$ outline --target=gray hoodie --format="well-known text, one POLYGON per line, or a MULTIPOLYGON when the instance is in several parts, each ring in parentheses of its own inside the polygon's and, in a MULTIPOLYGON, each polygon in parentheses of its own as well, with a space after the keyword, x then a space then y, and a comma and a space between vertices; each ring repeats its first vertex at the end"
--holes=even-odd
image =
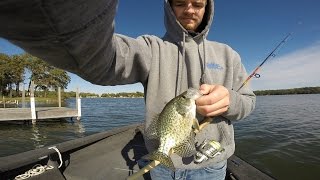
MULTIPOLYGON (((172 157, 175 167, 191 169, 203 167, 213 163, 225 160, 233 154, 235 149, 233 122, 248 116, 255 106, 255 96, 249 86, 244 86, 240 91, 236 92, 247 76, 245 69, 241 63, 240 56, 231 48, 227 45, 212 41, 208 41, 206 38, 213 19, 213 0, 208 0, 205 16, 202 25, 202 31, 196 34, 187 32, 177 21, 167 0, 164 1, 165 19, 165 24, 167 31, 163 38, 150 35, 144 35, 135 39, 130 37, 114 33, 114 17, 116 12, 117 0, 104 1, 94 0, 89 2, 85 0, 82 5, 72 1, 45 1, 41 4, 35 5, 26 1, 21 1, 21 6, 6 6, 5 11, 0 11, 0 21, 8 25, 0 27, 0 36, 4 37, 32 54, 37 56, 56 66, 72 72, 93 83, 103 85, 116 85, 140 82, 144 85, 146 106, 145 119, 145 127, 149 126, 153 117, 160 112, 167 102, 190 87, 199 88, 200 84, 217 84, 225 86, 229 90, 231 103, 227 112, 218 117, 214 117, 213 123, 205 127, 196 137, 196 141, 201 143, 205 138, 219 141, 225 150, 222 154, 206 162, 199 165, 193 163, 192 159, 183 159, 173 153, 172 157), (16 17, 14 21, 5 21, 5 17, 12 17, 16 17)), ((147 140, 146 145, 149 151, 155 150, 147 140)), ((203 117, 199 116, 197 120, 201 121, 203 117)))
MULTIPOLYGON (((206 38, 213 19, 213 1, 209 0, 206 9, 206 13, 202 24, 203 30, 195 35, 187 32, 178 22, 167 0, 164 5, 165 15, 165 24, 167 31, 163 38, 146 35, 133 39, 120 35, 115 35, 116 51, 116 57, 114 63, 115 72, 118 72, 119 77, 109 75, 111 79, 103 82, 113 82, 116 84, 124 79, 134 79, 141 82, 144 86, 145 90, 146 108, 146 119, 145 128, 147 128, 155 115, 158 114, 169 100, 191 87, 198 88, 202 83, 223 85, 229 90, 230 94, 231 102, 229 110, 220 117, 214 117, 213 123, 203 129, 196 137, 197 142, 201 143, 205 138, 219 141, 225 150, 222 154, 202 164, 194 164, 191 158, 182 158, 175 154, 171 155, 176 168, 182 168, 193 169, 207 166, 213 163, 225 160, 233 154, 235 149, 234 134, 232 122, 246 117, 253 109, 255 104, 255 96, 247 85, 238 92, 235 91, 241 86, 247 76, 244 66, 241 64, 240 57, 236 52, 227 45, 207 40, 206 38)), ((146 141, 146 146, 150 152, 156 149, 146 141)), ((203 118, 198 116, 200 122, 203 118)))

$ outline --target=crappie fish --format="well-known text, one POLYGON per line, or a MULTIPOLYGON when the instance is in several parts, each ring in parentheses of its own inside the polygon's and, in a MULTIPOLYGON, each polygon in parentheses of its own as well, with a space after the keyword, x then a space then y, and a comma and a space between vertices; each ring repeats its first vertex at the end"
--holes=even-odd
POLYGON ((189 157, 196 152, 194 140, 195 130, 199 130, 199 126, 198 122, 196 118, 196 109, 195 100, 202 95, 198 89, 191 88, 186 91, 178 96, 174 98, 166 104, 161 113, 156 117, 154 119, 149 126, 146 131, 147 139, 156 141, 158 149, 155 151, 142 157, 143 159, 156 160, 162 164, 173 170, 175 169, 172 161, 169 155, 173 152, 177 154, 182 157, 189 157))

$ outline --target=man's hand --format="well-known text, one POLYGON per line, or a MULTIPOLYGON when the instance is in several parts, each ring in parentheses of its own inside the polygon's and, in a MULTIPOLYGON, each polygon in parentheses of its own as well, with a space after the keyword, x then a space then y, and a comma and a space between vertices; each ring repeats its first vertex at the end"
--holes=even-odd
POLYGON ((230 102, 230 99, 229 92, 224 86, 218 85, 214 85, 202 84, 199 89, 203 95, 199 98, 196 101, 197 108, 197 112, 204 116, 215 116, 220 115, 228 110, 230 102))

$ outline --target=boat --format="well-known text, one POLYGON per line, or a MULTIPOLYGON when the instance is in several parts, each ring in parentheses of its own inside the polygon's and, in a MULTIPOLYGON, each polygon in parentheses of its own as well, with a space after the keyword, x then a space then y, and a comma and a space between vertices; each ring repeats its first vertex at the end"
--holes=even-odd
MULTIPOLYGON (((0 179, 15 179, 16 176, 24 175, 31 170, 38 172, 27 179, 34 179, 45 180, 49 179, 62 180, 100 179, 117 180, 124 179, 143 168, 138 166, 137 162, 141 157, 147 153, 141 132, 142 124, 134 124, 91 135, 73 140, 68 141, 51 146, 41 148, 17 154, 4 157, 0 157, 0 179)), ((249 164, 237 156, 233 155, 228 159, 226 180, 270 180, 274 178, 249 164)), ((144 175, 137 179, 150 179, 149 172, 144 175)))

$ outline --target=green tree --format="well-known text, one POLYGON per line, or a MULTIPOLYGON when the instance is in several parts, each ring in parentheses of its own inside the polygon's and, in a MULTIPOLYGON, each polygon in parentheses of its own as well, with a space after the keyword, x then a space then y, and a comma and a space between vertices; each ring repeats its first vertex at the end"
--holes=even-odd
POLYGON ((4 54, 0 54, 0 81, 1 85, 0 86, 2 95, 3 94, 8 94, 9 92, 9 96, 12 97, 14 86, 16 89, 16 93, 14 94, 18 95, 19 93, 19 84, 24 81, 25 66, 25 62, 23 58, 22 59, 20 55, 16 55, 10 56, 4 54))
POLYGON ((5 90, 7 86, 8 82, 7 78, 8 74, 7 70, 8 68, 7 62, 9 61, 10 57, 8 55, 1 53, 0 54, 0 91, 1 95, 5 95, 5 90))
POLYGON ((27 69, 31 73, 29 84, 29 89, 32 80, 35 84, 35 90, 40 90, 44 91, 46 97, 46 93, 50 90, 57 90, 59 86, 65 89, 70 81, 70 78, 66 71, 56 68, 50 65, 44 61, 27 53, 18 55, 14 55, 10 56, 2 53, 0 53, 0 95, 9 95, 9 97, 12 97, 15 88, 15 95, 18 96, 20 91, 19 88, 19 84, 25 80, 25 73, 27 69))
POLYGON ((11 82, 16 88, 16 94, 18 97, 19 93, 19 84, 23 82, 25 78, 24 73, 25 75, 25 70, 26 62, 23 56, 24 55, 13 55, 12 57, 11 55, 10 67, 12 71, 12 77, 11 82))
MULTIPOLYGON (((50 65, 41 59, 27 54, 25 56, 27 60, 27 68, 30 70, 31 74, 29 85, 30 88, 31 81, 34 81, 35 85, 35 90, 42 90, 46 92, 48 91, 51 90, 57 90, 58 88, 59 87, 66 88, 68 84, 70 81, 70 77, 67 73, 66 71, 56 68, 55 67, 50 65)), ((45 94, 44 96, 46 97, 46 93, 45 94)))
POLYGON ((67 88, 68 83, 70 83, 70 78, 66 71, 56 68, 54 68, 49 70, 49 76, 50 74, 48 81, 48 87, 52 88, 56 90, 59 88, 57 87, 65 88, 63 89, 67 88))

